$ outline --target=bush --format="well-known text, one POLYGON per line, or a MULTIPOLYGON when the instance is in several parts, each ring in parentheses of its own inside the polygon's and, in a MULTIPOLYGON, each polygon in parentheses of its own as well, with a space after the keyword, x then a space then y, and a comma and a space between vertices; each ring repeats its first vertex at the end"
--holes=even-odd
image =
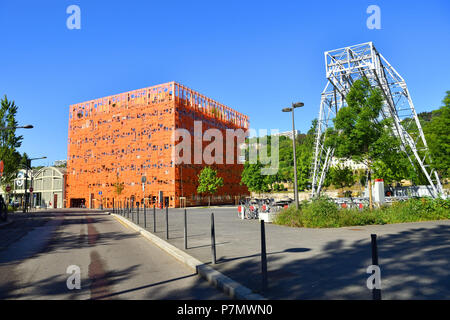
POLYGON ((435 220, 450 219, 450 200, 437 199, 423 198, 418 199, 411 199, 407 201, 393 203, 391 207, 385 207, 382 213, 384 220, 388 223, 394 223, 413 222, 435 220))
POLYGON ((288 208, 283 210, 283 211, 276 215, 274 222, 275 224, 284 225, 292 227, 302 227, 304 226, 301 221, 301 216, 300 211, 296 210, 295 207, 291 206, 288 208))
POLYGON ((320 198, 308 203, 306 202, 302 203, 301 210, 302 221, 304 226, 313 228, 318 227, 320 228, 325 227, 337 227, 339 219, 339 209, 337 205, 333 202, 326 198, 320 198))
POLYGON ((274 222, 275 224, 284 225, 295 227, 322 228, 384 224, 450 219, 450 200, 420 198, 422 199, 411 199, 407 201, 394 203, 392 206, 385 206, 372 210, 366 208, 362 210, 356 209, 347 209, 339 208, 334 202, 327 198, 319 198, 309 202, 303 200, 298 211, 292 206, 284 210, 277 215, 274 222))

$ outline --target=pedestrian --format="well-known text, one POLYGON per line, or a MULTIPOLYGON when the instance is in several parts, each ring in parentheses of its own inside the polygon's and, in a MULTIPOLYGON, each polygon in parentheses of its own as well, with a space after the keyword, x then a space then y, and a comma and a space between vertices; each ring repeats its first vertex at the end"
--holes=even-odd
POLYGON ((6 221, 7 219, 8 213, 8 209, 2 195, 0 195, 0 218, 2 221, 6 221))

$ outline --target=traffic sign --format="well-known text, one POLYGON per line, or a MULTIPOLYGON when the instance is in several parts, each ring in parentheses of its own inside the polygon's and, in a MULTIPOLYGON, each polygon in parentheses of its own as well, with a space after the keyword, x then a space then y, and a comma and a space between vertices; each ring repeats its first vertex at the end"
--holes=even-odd
POLYGON ((32 193, 34 189, 32 188, 34 187, 30 187, 29 189, 30 193, 32 193))
POLYGON ((99 191, 99 195, 102 195, 102 191, 99 191))
POLYGON ((6 191, 8 194, 11 190, 11 189, 10 185, 7 185, 6 187, 6 191))

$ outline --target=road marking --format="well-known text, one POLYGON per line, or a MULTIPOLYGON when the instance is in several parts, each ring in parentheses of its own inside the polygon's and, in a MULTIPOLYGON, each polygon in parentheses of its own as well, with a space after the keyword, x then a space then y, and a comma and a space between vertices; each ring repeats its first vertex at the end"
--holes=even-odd
POLYGON ((117 221, 125 227, 129 229, 130 227, 123 222, 119 219, 116 217, 114 217, 117 221))

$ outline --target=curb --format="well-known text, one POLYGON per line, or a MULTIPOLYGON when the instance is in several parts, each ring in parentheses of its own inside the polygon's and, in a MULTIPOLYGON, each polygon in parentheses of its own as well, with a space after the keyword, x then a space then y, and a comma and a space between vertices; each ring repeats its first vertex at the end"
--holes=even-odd
POLYGON ((228 277, 176 247, 137 225, 122 216, 116 214, 110 213, 110 215, 131 227, 156 245, 186 265, 195 272, 199 274, 215 287, 221 290, 233 299, 244 300, 265 300, 265 298, 259 294, 253 293, 253 291, 228 277))
POLYGON ((15 220, 7 220, 7 222, 0 223, 0 228, 2 228, 12 224, 14 221, 15 220))

